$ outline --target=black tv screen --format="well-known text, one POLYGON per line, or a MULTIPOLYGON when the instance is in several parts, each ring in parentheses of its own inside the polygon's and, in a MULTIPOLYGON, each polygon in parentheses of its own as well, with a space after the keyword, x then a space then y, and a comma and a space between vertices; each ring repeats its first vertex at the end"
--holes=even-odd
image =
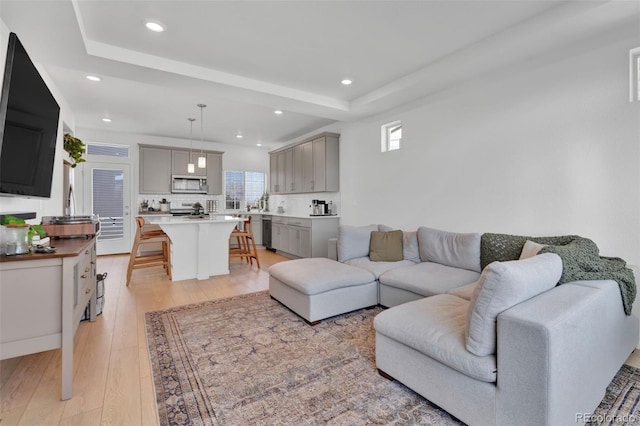
POLYGON ((9 38, 0 105, 0 195, 33 198, 50 198, 60 109, 56 101, 16 35, 11 33, 9 38))

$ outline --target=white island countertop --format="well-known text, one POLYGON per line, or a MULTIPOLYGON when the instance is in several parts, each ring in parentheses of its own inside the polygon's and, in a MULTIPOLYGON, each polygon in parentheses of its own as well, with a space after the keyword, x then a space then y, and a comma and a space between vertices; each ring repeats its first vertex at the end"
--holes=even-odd
POLYGON ((229 245, 228 241, 232 230, 241 219, 227 215, 216 215, 211 217, 195 218, 188 216, 149 216, 145 219, 148 223, 160 226, 171 239, 171 257, 172 279, 176 281, 196 278, 200 280, 208 279, 210 276, 229 274, 229 245))

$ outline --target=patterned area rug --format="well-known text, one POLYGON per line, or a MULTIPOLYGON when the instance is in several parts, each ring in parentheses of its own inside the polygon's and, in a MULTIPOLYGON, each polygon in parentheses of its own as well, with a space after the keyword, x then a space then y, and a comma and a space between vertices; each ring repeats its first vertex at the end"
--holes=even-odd
MULTIPOLYGON (((310 327, 296 315, 269 297, 267 291, 242 296, 146 313, 146 324, 160 425, 379 425, 386 424, 461 425, 459 421, 397 382, 384 379, 378 375, 375 366, 373 319, 380 309, 362 310, 329 319, 314 327, 310 327)), ((640 419, 638 408, 640 370, 624 365, 609 388, 603 402, 591 419, 593 424, 623 424, 620 420, 626 415, 631 422, 640 419)))

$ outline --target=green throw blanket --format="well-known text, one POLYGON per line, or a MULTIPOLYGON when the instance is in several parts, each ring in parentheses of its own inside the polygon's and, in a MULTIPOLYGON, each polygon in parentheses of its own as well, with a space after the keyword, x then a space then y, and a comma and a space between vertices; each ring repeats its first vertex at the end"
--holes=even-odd
POLYGON ((622 299, 625 314, 630 316, 633 302, 636 296, 636 288, 634 275, 631 269, 626 267, 626 262, 622 259, 599 256, 599 250, 597 246, 592 240, 574 235, 553 237, 532 237, 486 233, 481 236, 481 267, 483 268, 493 261, 518 260, 524 244, 527 240, 546 245, 539 253, 556 253, 561 257, 563 264, 563 271, 559 284, 580 280, 614 280, 618 283, 622 299))

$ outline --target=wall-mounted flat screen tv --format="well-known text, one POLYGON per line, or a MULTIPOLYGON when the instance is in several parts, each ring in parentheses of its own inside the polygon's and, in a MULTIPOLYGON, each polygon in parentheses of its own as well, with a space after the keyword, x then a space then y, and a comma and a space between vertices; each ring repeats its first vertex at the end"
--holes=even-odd
POLYGON ((60 107, 53 96, 16 35, 12 32, 9 37, 0 104, 0 196, 11 196, 31 198, 50 198, 53 172, 60 107))

